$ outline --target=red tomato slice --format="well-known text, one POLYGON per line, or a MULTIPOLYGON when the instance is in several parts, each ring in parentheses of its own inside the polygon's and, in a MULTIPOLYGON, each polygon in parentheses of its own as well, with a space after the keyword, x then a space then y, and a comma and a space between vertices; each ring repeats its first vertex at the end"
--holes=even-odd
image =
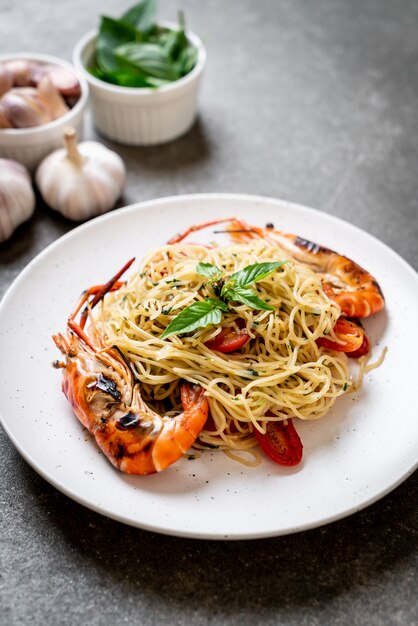
POLYGON ((303 446, 291 419, 287 419, 287 423, 283 422, 268 422, 265 436, 258 431, 254 431, 259 445, 266 455, 279 464, 287 466, 293 466, 298 464, 302 458, 303 446))
POLYGON ((245 345, 250 338, 245 330, 241 330, 238 332, 232 329, 225 328, 212 340, 205 343, 205 346, 212 350, 218 351, 222 353, 229 353, 239 349, 244 345, 245 345))
POLYGON ((368 338, 366 334, 364 332, 363 342, 360 347, 356 350, 348 352, 347 356, 351 358, 358 358, 365 355, 366 354, 370 351, 370 343, 368 338))
POLYGON ((337 320, 333 330, 335 334, 342 343, 338 343, 322 336, 316 340, 317 345, 333 350, 347 353, 351 353, 360 349, 364 341, 365 334, 361 327, 343 318, 337 320))

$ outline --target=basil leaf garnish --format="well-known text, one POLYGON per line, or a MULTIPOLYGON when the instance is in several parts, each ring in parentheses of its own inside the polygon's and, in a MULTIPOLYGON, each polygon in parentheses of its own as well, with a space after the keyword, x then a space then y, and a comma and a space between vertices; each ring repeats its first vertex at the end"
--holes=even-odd
POLYGON ((267 262, 250 265, 231 275, 230 280, 234 281, 235 284, 240 287, 246 287, 246 286, 259 281, 263 279, 273 272, 285 262, 284 260, 279 262, 267 262))
POLYGON ((199 262, 196 266, 196 270, 199 274, 204 276, 208 278, 213 278, 216 276, 220 275, 222 273, 220 269, 215 265, 210 263, 205 263, 199 262))
POLYGON ((240 302, 252 308, 259 310, 274 310, 274 307, 273 307, 259 298, 256 293, 253 289, 237 286, 233 286, 235 287, 225 289, 222 294, 228 300, 240 302))
POLYGON ((222 317, 222 311, 228 311, 227 305, 223 302, 215 298, 209 298, 204 301, 196 302, 187 307, 172 320, 160 338, 164 339, 174 334, 181 334, 185 333, 214 324, 220 324, 222 317))
POLYGON ((212 281, 212 287, 217 297, 208 298, 203 301, 193 303, 177 315, 171 322, 162 335, 162 339, 174 334, 181 334, 213 324, 220 324, 222 317, 222 312, 228 312, 226 301, 237 302, 244 304, 251 308, 258 310, 274 310, 273 306, 259 298, 255 290, 246 286, 260 281, 273 272, 286 261, 258 263, 246 267, 228 277, 224 278, 221 270, 215 264, 199 262, 196 266, 196 272, 212 281))

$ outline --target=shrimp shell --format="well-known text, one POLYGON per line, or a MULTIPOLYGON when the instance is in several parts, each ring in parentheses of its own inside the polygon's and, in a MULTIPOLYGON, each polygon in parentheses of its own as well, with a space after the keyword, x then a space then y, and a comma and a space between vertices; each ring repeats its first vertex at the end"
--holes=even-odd
POLYGON ((171 238, 168 243, 173 244, 181 241, 191 233, 216 224, 230 222, 229 227, 223 231, 230 234, 233 241, 240 243, 249 243, 255 238, 260 238, 271 244, 276 244, 283 248, 292 259, 307 266, 322 277, 323 288, 326 294, 340 306, 342 313, 350 317, 364 318, 379 312, 385 305, 384 297, 379 285, 374 277, 366 270, 349 258, 330 249, 293 234, 285 233, 275 229, 272 224, 262 228, 250 225, 236 217, 228 217, 191 226, 183 232, 171 238))
POLYGON ((54 366, 63 370, 62 389, 79 421, 88 429, 105 455, 115 467, 126 473, 144 475, 162 471, 180 458, 196 440, 208 417, 209 406, 203 387, 187 382, 180 383, 180 394, 183 411, 173 417, 159 415, 149 407, 141 397, 140 381, 136 379, 126 357, 115 347, 105 347, 97 332, 93 338, 85 333, 84 328, 90 309, 98 303, 108 291, 118 289, 122 283, 117 280, 132 262, 133 258, 106 284, 92 287, 83 293, 68 321, 67 332, 54 335, 53 340, 58 348, 65 357, 65 361, 55 361, 54 366), (85 303, 89 303, 81 313, 79 324, 74 319, 85 303))

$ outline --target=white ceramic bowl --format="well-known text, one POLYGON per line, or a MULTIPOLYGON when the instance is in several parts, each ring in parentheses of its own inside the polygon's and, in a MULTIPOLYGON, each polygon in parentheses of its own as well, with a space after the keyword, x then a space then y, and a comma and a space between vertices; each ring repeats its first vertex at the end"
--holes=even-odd
MULTIPOLYGON (((129 145, 153 145, 168 142, 182 135, 192 126, 196 116, 198 90, 206 60, 206 51, 200 39, 193 33, 187 32, 188 40, 198 49, 198 57, 196 65, 190 73, 178 80, 155 89, 123 87, 114 85, 93 77, 86 69, 94 54, 97 31, 91 31, 80 40, 75 47, 73 55, 73 62, 78 72, 84 75, 90 87, 92 112, 95 126, 103 135, 119 143, 129 145)), ((175 24, 160 22, 163 27, 176 28, 175 24)))
POLYGON ((16 129, 0 129, 0 157, 14 159, 33 171, 43 158, 53 150, 62 147, 64 130, 68 125, 75 128, 79 137, 82 138, 83 128, 83 118, 88 100, 88 85, 83 76, 78 73, 72 65, 61 59, 49 55, 29 53, 13 53, 0 55, 0 62, 19 59, 32 60, 55 65, 63 67, 73 72, 79 80, 81 87, 81 95, 79 99, 69 112, 54 121, 35 127, 16 129))

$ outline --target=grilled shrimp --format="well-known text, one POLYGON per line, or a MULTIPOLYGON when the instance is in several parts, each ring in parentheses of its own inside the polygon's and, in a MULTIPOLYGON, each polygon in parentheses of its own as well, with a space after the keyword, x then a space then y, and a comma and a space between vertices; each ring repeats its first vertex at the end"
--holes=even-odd
POLYGON ((218 223, 230 222, 230 227, 224 231, 230 233, 233 240, 237 242, 250 242, 255 238, 260 238, 272 244, 278 244, 288 253, 291 258, 309 267, 314 271, 322 276, 323 288, 328 297, 336 302, 341 308, 342 313, 350 317, 365 318, 378 312, 384 308, 384 299, 381 289, 373 276, 349 258, 327 248, 297 236, 276 230, 271 224, 264 228, 251 226, 235 217, 216 220, 193 226, 182 233, 172 238, 168 243, 172 244, 181 241, 190 233, 218 223))
POLYGON ((117 289, 120 285, 118 279, 132 262, 132 259, 113 279, 104 285, 95 286, 84 292, 69 320, 66 334, 53 335, 54 342, 66 358, 65 362, 55 361, 54 366, 63 369, 62 389, 80 422, 88 429, 105 455, 115 467, 126 473, 144 475, 164 470, 182 456, 194 442, 205 424, 208 414, 208 403, 202 387, 187 382, 181 383, 180 392, 183 411, 174 417, 162 416, 153 411, 142 399, 140 386, 125 356, 115 347, 105 347, 98 336, 93 339, 85 333, 84 328, 88 313, 87 307, 82 311, 79 325, 74 320, 83 305, 92 296, 90 308, 99 302, 108 291, 117 289))

